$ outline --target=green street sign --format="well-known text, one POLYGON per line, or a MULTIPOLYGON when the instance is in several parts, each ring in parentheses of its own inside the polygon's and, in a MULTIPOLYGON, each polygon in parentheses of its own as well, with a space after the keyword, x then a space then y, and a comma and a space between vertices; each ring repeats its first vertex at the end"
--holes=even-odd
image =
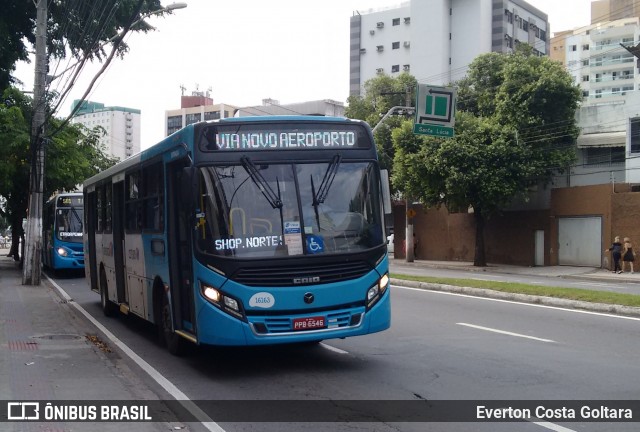
POLYGON ((443 137, 453 137, 454 134, 453 129, 455 121, 456 89, 452 88, 419 84, 416 94, 416 111, 414 125, 414 133, 418 134, 431 135, 443 137))
POLYGON ((436 125, 426 124, 414 124, 413 134, 430 135, 440 137, 445 137, 449 138, 454 136, 454 127, 449 127, 436 125))

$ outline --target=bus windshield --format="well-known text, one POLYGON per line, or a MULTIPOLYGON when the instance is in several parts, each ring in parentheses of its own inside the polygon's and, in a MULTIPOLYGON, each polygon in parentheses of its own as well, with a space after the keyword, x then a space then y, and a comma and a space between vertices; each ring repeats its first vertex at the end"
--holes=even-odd
POLYGON ((374 161, 344 162, 337 155, 332 160, 310 163, 255 163, 245 156, 238 165, 200 167, 201 188, 196 235, 196 244, 200 252, 215 256, 232 256, 241 258, 329 254, 363 251, 383 244, 383 229, 378 176, 374 161))
POLYGON ((56 212, 56 236, 59 240, 77 243, 82 243, 83 227, 82 223, 83 211, 83 207, 68 207, 66 208, 58 208, 56 212))

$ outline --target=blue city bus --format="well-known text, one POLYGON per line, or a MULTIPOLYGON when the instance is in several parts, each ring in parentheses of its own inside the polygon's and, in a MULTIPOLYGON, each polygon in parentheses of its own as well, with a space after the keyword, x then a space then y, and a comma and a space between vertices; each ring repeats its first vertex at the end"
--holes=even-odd
POLYGON ((193 124, 181 129, 159 143, 85 181, 84 194, 86 205, 84 241, 87 256, 86 275, 92 290, 99 293, 104 314, 131 313, 155 324, 161 339, 175 355, 181 352, 187 342, 211 345, 254 345, 318 342, 325 339, 350 337, 382 331, 390 327, 390 299, 387 249, 384 228, 383 183, 370 127, 364 122, 342 118, 302 116, 273 116, 224 119, 193 124))
POLYGON ((80 191, 72 193, 62 193, 55 195, 45 203, 43 210, 43 237, 42 260, 44 266, 55 271, 73 269, 80 270, 84 268, 83 233, 83 195, 80 191))

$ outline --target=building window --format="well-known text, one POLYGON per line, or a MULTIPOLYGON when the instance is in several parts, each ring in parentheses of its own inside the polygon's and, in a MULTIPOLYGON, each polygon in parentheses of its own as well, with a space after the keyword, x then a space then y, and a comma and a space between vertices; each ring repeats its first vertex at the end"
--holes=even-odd
POLYGON ((398 40, 397 42, 393 42, 392 45, 392 49, 399 49, 400 45, 400 43, 398 40))
POLYGON ((640 118, 634 118, 630 120, 630 150, 632 154, 640 153, 640 118))
POLYGON ((193 114, 186 114, 185 119, 186 125, 192 124, 197 122, 201 121, 201 114, 199 113, 195 113, 193 114))
POLYGON ((392 26, 396 26, 400 25, 400 18, 394 18, 392 21, 392 26))
POLYGON ((577 45, 571 45, 570 47, 570 51, 574 51, 573 52, 577 51, 577 45))
POLYGON ((507 20, 508 23, 513 23, 513 13, 510 11, 506 9, 505 10, 505 16, 507 20))
POLYGON ((583 98, 588 98, 589 96, 589 91, 587 90, 588 91, 583 91, 582 94, 583 98))
POLYGON ((508 48, 513 48, 513 39, 510 35, 506 34, 505 35, 505 43, 508 48))
POLYGON ((590 49, 589 44, 583 44, 582 46, 582 50, 584 51, 588 51, 590 49))
POLYGON ((589 80, 589 75, 583 75, 582 77, 582 81, 584 82, 588 82, 589 80))
POLYGON ((587 59, 583 59, 582 62, 582 66, 589 66, 589 60, 587 59))
POLYGON ((585 158, 584 166, 608 166, 612 164, 624 163, 625 159, 625 151, 624 147, 615 147, 607 148, 598 147, 594 148, 587 148, 585 158))
POLYGON ((397 72, 399 72, 399 65, 392 65, 391 70, 392 73, 397 72))
POLYGON ((220 112, 218 111, 210 111, 204 113, 204 120, 206 121, 211 120, 220 119, 220 112))
POLYGON ((405 17, 404 19, 404 23, 406 24, 410 24, 411 18, 409 17, 405 17))

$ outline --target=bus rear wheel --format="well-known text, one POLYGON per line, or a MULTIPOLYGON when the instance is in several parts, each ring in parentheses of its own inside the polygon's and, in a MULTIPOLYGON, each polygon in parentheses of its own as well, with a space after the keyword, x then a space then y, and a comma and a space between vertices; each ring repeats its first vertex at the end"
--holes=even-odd
POLYGON ((115 315, 118 309, 116 305, 108 299, 107 282, 105 271, 101 269, 100 280, 100 286, 101 304, 102 310, 105 316, 110 317, 115 315))
POLYGON ((181 356, 185 354, 186 350, 186 341, 173 331, 171 310, 168 299, 167 294, 162 294, 162 305, 160 311, 161 312, 159 325, 158 324, 161 341, 167 348, 170 353, 177 356, 181 356))

